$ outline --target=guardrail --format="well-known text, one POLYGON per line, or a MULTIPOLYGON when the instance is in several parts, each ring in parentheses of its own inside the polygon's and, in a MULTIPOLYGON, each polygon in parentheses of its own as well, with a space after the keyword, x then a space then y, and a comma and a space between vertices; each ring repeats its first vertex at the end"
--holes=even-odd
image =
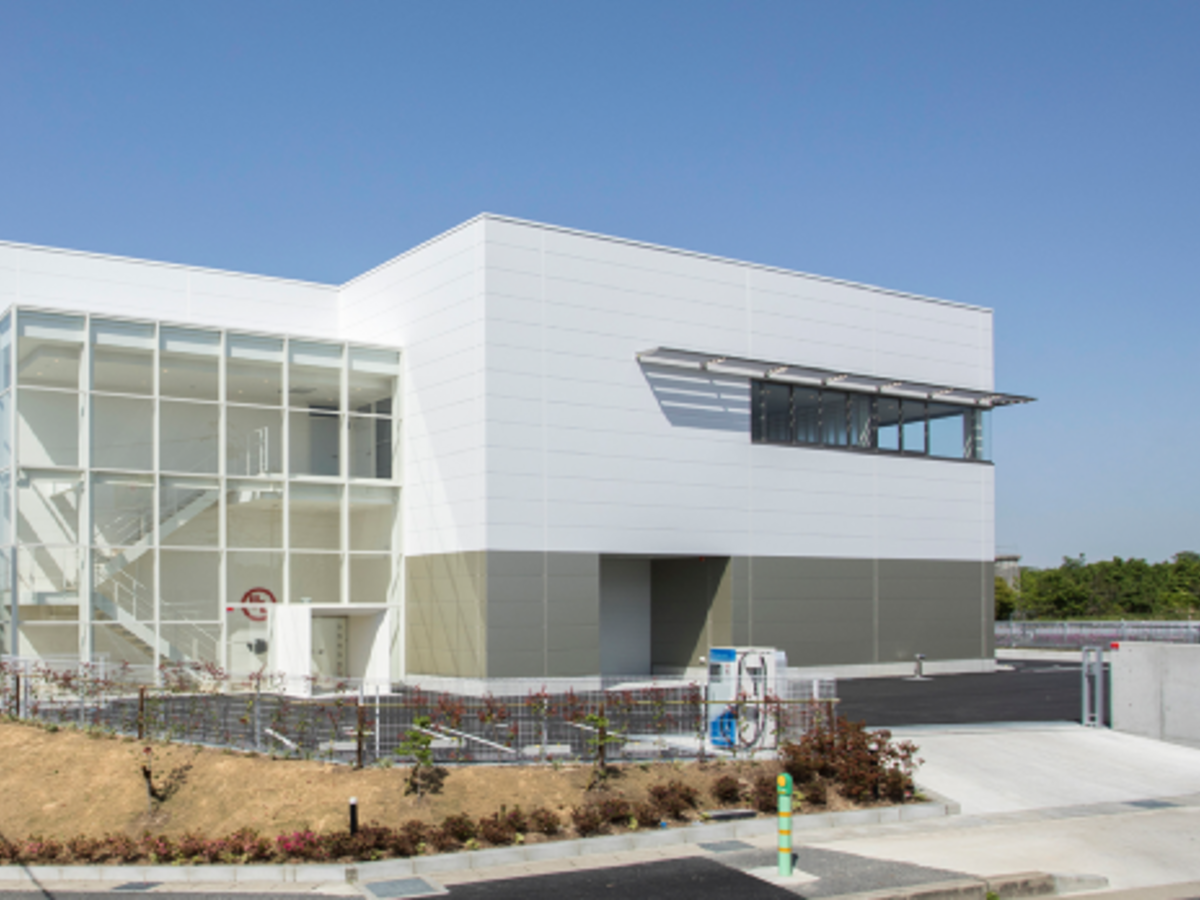
POLYGON ((1113 642, 1140 641, 1171 643, 1200 643, 1200 621, 997 621, 995 625, 995 646, 1006 648, 1080 649, 1090 646, 1102 646, 1113 642))

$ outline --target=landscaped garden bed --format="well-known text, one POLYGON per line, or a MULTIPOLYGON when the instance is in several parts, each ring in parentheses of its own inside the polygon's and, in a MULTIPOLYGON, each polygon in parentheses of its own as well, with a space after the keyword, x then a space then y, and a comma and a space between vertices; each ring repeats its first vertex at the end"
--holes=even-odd
POLYGON ((843 723, 783 748, 778 761, 718 760, 602 766, 590 762, 509 766, 478 765, 426 771, 416 780, 411 765, 365 769, 172 744, 139 742, 119 737, 9 723, 0 726, 0 860, 11 863, 243 863, 371 860, 661 828, 701 821, 720 810, 743 808, 768 816, 776 809, 775 776, 786 768, 797 784, 797 814, 906 802, 911 798, 915 747, 893 744, 886 734, 843 723), (348 798, 356 797, 362 826, 353 836, 348 829, 348 798))

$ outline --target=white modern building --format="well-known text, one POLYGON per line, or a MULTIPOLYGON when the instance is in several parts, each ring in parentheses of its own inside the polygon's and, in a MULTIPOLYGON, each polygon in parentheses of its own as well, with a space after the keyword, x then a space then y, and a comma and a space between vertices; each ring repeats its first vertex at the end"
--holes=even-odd
POLYGON ((792 665, 869 667, 910 661, 916 652, 964 670, 992 663, 993 469, 987 445, 990 409, 1026 399, 993 391, 992 312, 982 308, 485 214, 339 287, 16 244, 0 244, 0 565, 0 645, 13 656, 197 663, 243 672, 271 663, 295 671, 385 679, 407 675, 552 676, 670 672, 697 665, 711 645, 750 644, 784 648, 792 665))

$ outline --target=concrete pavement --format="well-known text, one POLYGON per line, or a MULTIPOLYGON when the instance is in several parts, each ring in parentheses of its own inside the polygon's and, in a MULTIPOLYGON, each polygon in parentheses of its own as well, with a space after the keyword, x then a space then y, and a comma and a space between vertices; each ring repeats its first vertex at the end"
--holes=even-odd
POLYGON ((980 877, 1031 870, 1106 878, 1112 888, 1133 889, 1200 881, 1200 751, 1115 732, 1072 725, 1011 726, 904 729, 897 734, 917 742, 926 761, 918 781, 962 803, 963 815, 935 822, 882 825, 872 829, 845 829, 799 837, 804 843, 877 859, 964 872, 980 877))

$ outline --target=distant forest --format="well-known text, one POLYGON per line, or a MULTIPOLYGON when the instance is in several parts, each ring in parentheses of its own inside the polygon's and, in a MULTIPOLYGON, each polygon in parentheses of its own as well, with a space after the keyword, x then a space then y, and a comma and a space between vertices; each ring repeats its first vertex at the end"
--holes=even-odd
POLYGON ((1020 573, 1019 590, 1015 591, 1000 579, 996 579, 996 619, 1185 619, 1200 616, 1200 553, 1186 551, 1175 554, 1171 561, 1150 564, 1141 559, 1125 559, 1088 563, 1082 555, 1077 558, 1065 557, 1059 567, 1052 569, 1023 568, 1020 573))

